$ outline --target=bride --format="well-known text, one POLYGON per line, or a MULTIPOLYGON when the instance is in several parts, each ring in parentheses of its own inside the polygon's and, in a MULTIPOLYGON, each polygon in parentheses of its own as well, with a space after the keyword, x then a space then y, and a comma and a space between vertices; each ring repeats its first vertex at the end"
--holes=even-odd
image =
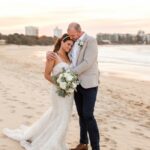
MULTIPOLYGON (((51 95, 52 107, 47 110, 42 117, 29 127, 28 127, 24 125, 21 126, 17 129, 12 129, 4 128, 3 133, 7 136, 12 139, 20 142, 21 146, 25 148, 27 150, 69 150, 65 142, 65 139, 67 131, 69 121, 71 114, 73 102, 73 93, 71 96, 63 97, 58 96, 56 92, 56 86, 53 84, 51 86, 51 95)), ((71 49, 72 45, 73 47, 73 42, 68 35, 69 34, 64 34, 57 42, 55 46, 54 51, 56 54, 56 60, 54 60, 46 61, 45 70, 45 78, 52 83, 53 83, 52 78, 51 79, 52 75, 56 75, 62 72, 63 68, 68 68, 70 64, 70 61, 67 54, 71 49)))

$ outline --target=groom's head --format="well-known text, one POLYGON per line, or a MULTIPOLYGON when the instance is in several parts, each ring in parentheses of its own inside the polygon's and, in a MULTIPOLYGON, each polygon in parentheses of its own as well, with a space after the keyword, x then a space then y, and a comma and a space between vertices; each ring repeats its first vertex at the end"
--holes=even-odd
POLYGON ((68 27, 67 31, 72 40, 76 41, 79 37, 80 38, 81 35, 83 34, 80 24, 73 22, 74 23, 70 23, 68 27))

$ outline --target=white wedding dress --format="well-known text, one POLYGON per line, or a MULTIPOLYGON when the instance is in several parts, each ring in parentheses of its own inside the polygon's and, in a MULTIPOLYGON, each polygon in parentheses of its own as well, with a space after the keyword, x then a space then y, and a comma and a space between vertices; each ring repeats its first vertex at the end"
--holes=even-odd
MULTIPOLYGON (((19 141, 22 147, 23 147, 27 150, 69 150, 69 149, 65 141, 67 131, 70 118, 72 110, 73 102, 73 93, 71 96, 67 96, 64 98, 57 95, 55 85, 51 85, 51 95, 52 107, 49 108, 39 120, 32 125, 33 126, 28 127, 24 125, 20 126, 20 128, 16 129, 12 129, 4 128, 3 133, 11 139, 19 141), (27 140, 31 140, 33 142, 28 142, 27 140)), ((61 72, 63 68, 68 68, 69 66, 66 62, 62 62, 58 64, 53 68, 53 75, 55 75, 61 72)))

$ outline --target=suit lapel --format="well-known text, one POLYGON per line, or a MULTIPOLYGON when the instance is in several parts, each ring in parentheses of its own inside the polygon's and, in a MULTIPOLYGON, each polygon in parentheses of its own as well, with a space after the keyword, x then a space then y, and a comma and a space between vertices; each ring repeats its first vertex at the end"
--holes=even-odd
POLYGON ((83 43, 84 43, 82 48, 80 50, 77 60, 77 65, 79 60, 79 59, 81 55, 84 51, 86 47, 87 43, 86 40, 87 42, 88 36, 86 33, 83 39, 82 38, 83 43))

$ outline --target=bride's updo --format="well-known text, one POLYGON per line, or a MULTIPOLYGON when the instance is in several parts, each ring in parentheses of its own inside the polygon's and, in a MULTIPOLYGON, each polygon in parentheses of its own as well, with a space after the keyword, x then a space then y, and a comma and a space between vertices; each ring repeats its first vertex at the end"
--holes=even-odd
POLYGON ((65 42, 69 40, 71 40, 72 42, 72 40, 66 32, 64 35, 63 33, 63 36, 57 40, 55 44, 53 52, 54 51, 55 52, 59 51, 60 47, 61 47, 61 43, 62 41, 65 42))

